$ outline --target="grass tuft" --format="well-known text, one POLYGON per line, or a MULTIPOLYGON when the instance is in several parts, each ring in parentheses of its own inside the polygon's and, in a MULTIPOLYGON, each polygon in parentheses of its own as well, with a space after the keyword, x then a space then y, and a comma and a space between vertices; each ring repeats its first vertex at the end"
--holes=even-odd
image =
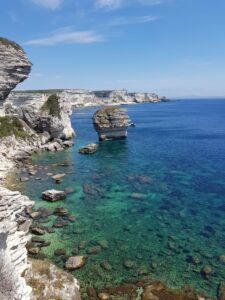
POLYGON ((15 135, 16 138, 20 138, 24 139, 29 136, 23 123, 18 117, 14 116, 2 116, 4 117, 0 117, 0 138, 15 135))
POLYGON ((55 117, 61 118, 60 117, 60 112, 59 97, 55 94, 51 95, 50 95, 47 100, 42 107, 41 110, 47 112, 51 115, 55 117))

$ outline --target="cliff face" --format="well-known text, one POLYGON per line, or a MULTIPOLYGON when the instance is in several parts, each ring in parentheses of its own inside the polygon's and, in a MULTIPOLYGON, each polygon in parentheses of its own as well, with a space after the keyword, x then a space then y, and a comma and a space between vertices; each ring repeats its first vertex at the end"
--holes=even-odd
POLYGON ((9 94, 11 90, 15 88, 17 84, 25 80, 28 76, 31 70, 31 63, 29 62, 25 53, 21 47, 15 43, 3 38, 0 38, 0 100, 4 100, 9 94))
POLYGON ((3 106, 3 111, 7 114, 12 114, 16 115, 20 118, 25 121, 28 126, 33 129, 36 133, 40 133, 47 132, 50 136, 51 139, 58 139, 67 140, 73 138, 75 135, 74 131, 71 125, 70 116, 72 112, 71 103, 67 101, 67 99, 53 95, 50 96, 42 94, 11 93, 5 102, 3 106))
POLYGON ((65 99, 73 105, 71 106, 77 107, 102 105, 123 104, 137 103, 152 102, 160 102, 165 100, 165 97, 160 97, 154 93, 129 93, 125 90, 102 91, 98 91, 80 90, 73 89, 69 90, 64 90, 59 96, 65 99))
POLYGON ((31 292, 31 288, 26 285, 25 279, 21 277, 22 272, 28 268, 27 259, 27 252, 25 246, 28 240, 28 236, 30 221, 24 216, 24 209, 34 204, 26 197, 17 192, 12 192, 7 189, 0 187, 0 299, 5 299, 9 300, 14 299, 26 300, 30 299, 31 292))
MULTIPOLYGON (((27 270, 28 266, 26 245, 29 238, 28 232, 31 223, 26 214, 26 208, 33 205, 33 202, 18 192, 13 192, 1 186, 8 172, 14 168, 22 165, 23 160, 27 160, 34 151, 42 150, 46 149, 52 151, 61 150, 68 146, 72 143, 64 140, 73 136, 73 131, 70 120, 71 105, 58 98, 53 101, 46 96, 41 96, 39 101, 32 101, 22 96, 9 102, 2 102, 0 109, 0 220, 0 300, 30 300, 32 291, 25 281, 22 275, 27 270)), ((28 60, 23 50, 20 46, 13 42, 0 38, 0 100, 4 100, 15 86, 20 82, 27 78, 31 68, 31 64, 28 60)), ((73 291, 73 299, 79 299, 79 288, 76 280, 67 281, 67 289, 63 292, 73 291)), ((47 287, 51 286, 50 280, 47 287)))
MULTIPOLYGON (((164 101, 167 99, 165 97, 161 97, 154 93, 129 93, 125 90, 101 91, 94 91, 74 89, 68 90, 63 90, 57 93, 61 101, 62 101, 68 105, 72 105, 74 107, 85 107, 103 105, 118 105, 122 104, 143 103, 147 102, 154 103, 164 101)), ((7 103, 13 103, 18 106, 22 99, 23 103, 35 105, 43 100, 40 100, 48 96, 44 93, 24 92, 12 92, 7 99, 7 103)))

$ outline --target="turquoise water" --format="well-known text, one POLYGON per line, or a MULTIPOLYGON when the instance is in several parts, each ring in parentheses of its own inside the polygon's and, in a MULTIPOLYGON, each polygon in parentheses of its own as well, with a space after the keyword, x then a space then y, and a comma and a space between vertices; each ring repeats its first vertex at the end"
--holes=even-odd
MULTIPOLYGON (((88 143, 97 141, 97 136, 92 126, 91 117, 95 109, 76 109, 72 116, 72 122, 77 134, 75 147, 60 153, 45 153, 34 156, 33 160, 40 166, 39 174, 35 175, 25 186, 27 194, 36 201, 36 207, 49 207, 64 206, 77 218, 75 222, 68 222, 68 226, 59 229, 55 229, 55 233, 45 234, 46 240, 51 240, 51 245, 41 251, 61 267, 64 263, 62 258, 54 256, 54 251, 58 248, 65 248, 69 256, 82 240, 86 242, 85 248, 78 251, 80 255, 87 254, 89 249, 98 245, 100 240, 107 240, 109 246, 105 249, 97 247, 97 253, 89 255, 84 267, 73 272, 81 282, 82 290, 87 286, 101 287, 120 284, 123 279, 148 275, 152 278, 163 280, 171 287, 179 287, 189 283, 198 290, 210 295, 215 295, 219 283, 225 279, 225 261, 219 257, 225 254, 225 114, 225 101, 215 100, 190 100, 165 103, 132 105, 127 106, 129 115, 137 126, 129 129, 127 140, 103 142, 99 143, 99 150, 93 155, 87 156, 78 154, 79 147, 88 143), (70 187, 76 190, 65 201, 52 204, 41 200, 41 191, 51 188, 62 189, 70 187), (49 171, 54 174, 64 172, 66 176, 61 184, 55 184, 51 177, 46 175, 49 171), (206 277, 200 272, 204 266, 210 266, 212 272, 206 277), (107 262, 112 269, 106 271, 102 266, 102 262, 107 262), (83 184, 89 189, 88 193, 83 192, 83 184), (42 176, 42 181, 35 180, 35 176, 42 176), (127 260, 131 268, 125 266, 127 260)), ((50 216, 43 225, 50 226, 55 222, 56 216, 50 216)))

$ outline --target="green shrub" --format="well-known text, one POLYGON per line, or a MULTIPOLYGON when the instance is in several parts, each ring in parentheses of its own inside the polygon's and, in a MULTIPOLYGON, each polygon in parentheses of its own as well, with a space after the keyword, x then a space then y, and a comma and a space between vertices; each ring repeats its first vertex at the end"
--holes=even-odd
POLYGON ((1 37, 0 38, 0 43, 7 47, 11 46, 12 47, 17 50, 19 50, 23 51, 22 47, 17 44, 16 42, 8 40, 8 39, 1 37))
POLYGON ((0 117, 0 138, 9 136, 14 135, 18 138, 24 138, 28 137, 28 134, 25 127, 23 123, 18 117, 14 116, 2 116, 4 117, 0 117))
POLYGON ((121 107, 117 106, 105 106, 95 112, 94 115, 94 116, 100 114, 98 113, 102 114, 106 114, 107 115, 113 113, 115 111, 121 110, 121 107))
POLYGON ((59 98, 56 94, 52 94, 54 95, 49 96, 47 100, 42 107, 41 110, 44 111, 53 116, 60 118, 60 111, 59 98))

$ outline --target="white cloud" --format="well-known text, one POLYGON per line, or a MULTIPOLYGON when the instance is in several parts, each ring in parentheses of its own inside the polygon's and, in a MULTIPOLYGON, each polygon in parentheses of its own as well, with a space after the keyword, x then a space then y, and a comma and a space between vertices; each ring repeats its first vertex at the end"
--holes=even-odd
POLYGON ((163 3, 163 0, 139 0, 137 1, 144 5, 158 5, 163 3))
POLYGON ((142 5, 148 5, 152 6, 153 5, 157 5, 161 4, 166 0, 95 0, 96 2, 97 7, 103 8, 114 9, 120 8, 122 6, 127 6, 131 5, 135 3, 138 3, 142 5))
POLYGON ((34 3, 38 5, 42 6, 46 8, 48 8, 53 10, 59 7, 62 1, 63 0, 30 0, 34 3))
POLYGON ((28 45, 49 45, 68 44, 86 44, 104 41, 104 37, 94 31, 71 31, 73 30, 67 28, 63 28, 58 30, 48 37, 38 39, 30 40, 25 43, 28 45))
POLYGON ((113 9, 118 8, 122 5, 123 0, 97 0, 96 3, 97 6, 103 8, 113 9))
POLYGON ((158 19, 158 17, 154 16, 142 16, 138 17, 125 17, 117 18, 113 19, 110 23, 111 26, 115 26, 126 25, 132 24, 145 23, 152 22, 158 19))

